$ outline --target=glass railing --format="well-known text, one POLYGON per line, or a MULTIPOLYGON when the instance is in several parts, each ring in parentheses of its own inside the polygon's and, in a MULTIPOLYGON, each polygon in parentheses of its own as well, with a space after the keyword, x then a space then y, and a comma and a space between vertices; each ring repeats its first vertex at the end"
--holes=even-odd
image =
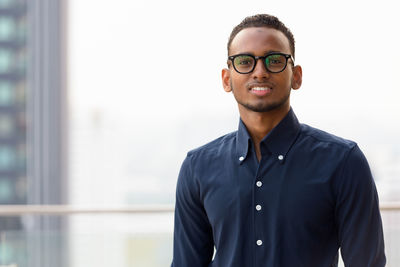
MULTIPOLYGON (((76 208, 68 206, 0 206, 0 267, 110 267, 169 267, 172 259, 173 205, 168 206, 136 206, 113 208, 76 208)), ((388 262, 387 267, 393 267, 400 266, 400 203, 382 203, 381 209, 384 226, 386 251, 388 262)), ((344 266, 341 262, 339 266, 344 266)))

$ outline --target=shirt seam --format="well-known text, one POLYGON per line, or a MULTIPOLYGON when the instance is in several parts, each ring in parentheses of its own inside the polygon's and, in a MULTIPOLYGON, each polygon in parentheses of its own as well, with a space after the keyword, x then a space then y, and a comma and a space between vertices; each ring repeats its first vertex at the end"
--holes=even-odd
MULTIPOLYGON (((310 137, 316 140, 317 141, 330 144, 339 146, 343 148, 349 149, 351 150, 357 143, 351 140, 349 140, 336 136, 333 135, 327 132, 322 131, 322 132, 327 134, 331 138, 336 137, 334 138, 338 138, 342 141, 330 140, 328 140, 320 138, 316 136, 315 137, 315 133, 307 133, 304 129, 300 129, 300 134, 304 135, 304 137, 310 137)), ((311 127, 305 124, 301 124, 304 126, 309 127, 314 130, 319 130, 311 127)))

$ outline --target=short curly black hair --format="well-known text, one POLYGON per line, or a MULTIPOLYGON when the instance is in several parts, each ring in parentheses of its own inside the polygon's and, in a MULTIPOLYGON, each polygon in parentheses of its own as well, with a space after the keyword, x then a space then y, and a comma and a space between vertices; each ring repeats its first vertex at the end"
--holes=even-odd
POLYGON ((255 27, 266 27, 275 29, 280 31, 288 38, 292 55, 295 59, 295 42, 294 37, 291 31, 276 17, 271 15, 265 14, 259 14, 255 15, 246 17, 243 21, 234 28, 231 33, 229 39, 227 46, 228 53, 229 55, 229 50, 232 42, 236 35, 242 30, 246 28, 255 27))

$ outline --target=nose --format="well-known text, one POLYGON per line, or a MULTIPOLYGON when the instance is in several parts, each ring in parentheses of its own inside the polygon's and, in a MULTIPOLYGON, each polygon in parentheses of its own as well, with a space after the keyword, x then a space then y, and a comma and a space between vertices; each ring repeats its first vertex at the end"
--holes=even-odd
POLYGON ((256 62, 256 65, 252 73, 254 79, 267 79, 269 76, 269 72, 267 71, 262 58, 258 58, 256 62))

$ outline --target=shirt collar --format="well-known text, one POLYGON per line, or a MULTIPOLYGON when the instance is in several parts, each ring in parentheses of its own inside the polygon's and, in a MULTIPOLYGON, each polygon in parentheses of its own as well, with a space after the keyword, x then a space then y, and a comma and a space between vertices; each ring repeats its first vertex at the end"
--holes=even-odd
POLYGON ((291 107, 288 113, 276 127, 272 129, 272 130, 261 142, 262 145, 265 145, 272 154, 272 156, 277 158, 281 163, 284 163, 287 154, 297 138, 300 131, 300 124, 291 107))
MULTIPOLYGON (((261 146, 266 146, 269 152, 271 152, 272 156, 277 158, 281 163, 284 163, 286 156, 297 137, 300 130, 300 124, 291 107, 288 113, 274 129, 266 136, 265 136, 261 142, 261 146)), ((242 120, 240 120, 239 127, 237 132, 236 149, 239 163, 243 162, 248 156, 249 146, 251 139, 249 134, 242 120)))

